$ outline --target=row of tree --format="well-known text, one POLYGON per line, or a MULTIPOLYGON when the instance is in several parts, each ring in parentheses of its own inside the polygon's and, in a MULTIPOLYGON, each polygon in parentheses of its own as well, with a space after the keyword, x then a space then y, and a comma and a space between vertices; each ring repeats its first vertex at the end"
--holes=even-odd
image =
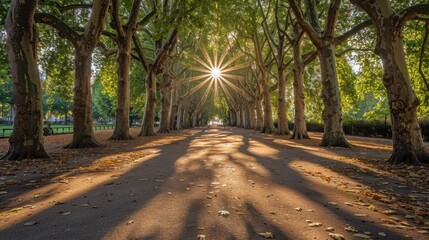
MULTIPOLYGON (((116 99, 115 128, 110 140, 131 140, 129 129, 130 109, 144 109, 140 136, 154 136, 154 121, 159 97, 160 133, 183 127, 193 127, 207 122, 214 114, 223 115, 231 125, 282 135, 290 134, 288 127, 288 115, 294 118, 293 138, 300 139, 308 137, 306 126, 306 111, 322 102, 323 108, 321 116, 324 126, 322 145, 349 147, 342 128, 342 104, 357 97, 356 82, 367 82, 369 87, 379 86, 378 81, 384 83, 391 117, 394 151, 389 161, 411 163, 428 162, 429 158, 424 149, 417 116, 418 101, 413 89, 406 63, 404 47, 404 27, 411 21, 428 25, 428 4, 398 2, 393 9, 388 0, 371 2, 353 0, 349 2, 302 0, 234 1, 146 0, 123 1, 115 0, 95 0, 91 2, 42 0, 38 1, 12 1, 9 6, 6 23, 8 55, 13 85, 13 101, 16 113, 9 151, 3 158, 11 160, 29 158, 47 157, 43 144, 43 100, 42 87, 49 81, 40 81, 38 55, 47 80, 60 81, 50 94, 71 95, 67 87, 73 78, 73 141, 66 147, 75 148, 100 146, 93 134, 91 101, 103 102, 106 98, 105 110, 111 109, 112 99, 116 99), (215 79, 210 72, 198 75, 196 64, 203 64, 212 58, 205 48, 213 51, 213 63, 231 64, 231 70, 220 71, 221 79, 215 79), (379 81, 380 76, 364 68, 377 65, 378 61, 367 52, 371 49, 380 57, 384 72, 383 81, 379 81), (288 113, 289 103, 293 98, 293 114, 288 113), (222 47, 226 50, 219 57, 216 51, 222 47), (319 88, 322 92, 320 99, 314 94, 319 88), (277 121, 277 128, 274 127, 273 112, 277 121)), ((418 71, 424 80, 424 44, 419 58, 413 57, 419 65, 418 71)), ((422 24, 409 27, 411 34, 422 35, 422 24)), ((420 45, 412 42, 407 44, 416 50, 420 45)), ((365 98, 376 99, 375 95, 362 94, 365 98)), ((427 36, 420 42, 426 43, 427 36)))

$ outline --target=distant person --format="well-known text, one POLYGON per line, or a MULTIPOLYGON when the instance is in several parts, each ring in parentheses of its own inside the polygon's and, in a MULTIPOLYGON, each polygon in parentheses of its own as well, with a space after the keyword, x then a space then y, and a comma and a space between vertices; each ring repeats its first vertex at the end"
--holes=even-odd
POLYGON ((52 124, 48 123, 47 124, 44 128, 43 130, 44 134, 44 136, 53 135, 53 128, 52 130, 51 125, 52 124))

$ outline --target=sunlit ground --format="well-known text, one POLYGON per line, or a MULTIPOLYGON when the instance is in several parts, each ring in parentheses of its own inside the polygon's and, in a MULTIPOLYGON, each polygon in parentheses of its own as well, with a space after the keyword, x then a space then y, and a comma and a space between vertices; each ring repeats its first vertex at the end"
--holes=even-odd
MULTIPOLYGON (((349 239, 366 236, 381 239, 402 239, 410 235, 414 239, 426 239, 428 198, 429 193, 422 177, 427 175, 426 168, 407 169, 390 167, 382 162, 389 156, 389 141, 360 138, 350 138, 350 142, 356 147, 349 149, 319 147, 320 134, 312 134, 312 140, 291 140, 286 137, 267 135, 247 130, 215 126, 177 132, 156 137, 138 138, 130 142, 122 141, 117 142, 103 141, 105 148, 85 150, 66 150, 59 147, 69 141, 69 135, 47 137, 47 148, 56 163, 51 163, 50 168, 38 167, 43 161, 30 161, 19 164, 1 165, 2 194, 0 198, 0 239, 65 239, 197 239, 198 234, 209 239, 264 239, 259 234, 272 234, 275 239, 329 239, 328 229, 349 239)), ((100 139, 106 139, 111 131, 97 133, 100 139)), ((6 145, 3 139, 0 143, 1 150, 6 145)))

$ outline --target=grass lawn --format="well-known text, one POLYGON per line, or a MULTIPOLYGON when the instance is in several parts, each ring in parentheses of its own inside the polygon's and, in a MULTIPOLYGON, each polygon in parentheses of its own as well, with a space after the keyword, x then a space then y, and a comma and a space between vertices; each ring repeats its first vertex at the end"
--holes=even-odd
MULTIPOLYGON (((73 131, 73 125, 59 125, 51 124, 51 128, 53 129, 54 134, 72 133, 73 131)), ((9 137, 12 132, 13 125, 0 125, 0 138, 3 137, 9 137)), ((94 129, 97 130, 113 129, 114 126, 113 125, 105 124, 94 124, 94 129)))

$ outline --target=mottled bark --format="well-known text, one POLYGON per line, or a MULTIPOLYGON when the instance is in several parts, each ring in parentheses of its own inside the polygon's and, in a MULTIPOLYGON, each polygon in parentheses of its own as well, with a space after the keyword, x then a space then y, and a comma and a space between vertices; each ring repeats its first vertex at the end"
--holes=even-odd
MULTIPOLYGON (((119 15, 119 0, 112 0, 112 6, 111 10, 112 20, 111 25, 116 30, 118 47, 117 64, 117 75, 118 73, 116 112, 116 116, 115 127, 112 135, 108 140, 128 140, 132 139, 129 130, 130 125, 129 121, 130 109, 130 75, 131 59, 132 37, 136 30, 137 20, 140 7, 142 0, 134 0, 127 23, 122 25, 119 15)), ((147 21, 152 16, 150 12, 143 21, 147 21)))
POLYGON ((299 37, 293 44, 293 55, 294 63, 293 74, 294 78, 293 82, 294 98, 294 106, 295 110, 294 125, 293 133, 291 137, 293 139, 308 139, 309 137, 307 131, 305 116, 305 105, 304 82, 304 63, 302 57, 300 42, 301 44, 301 38, 299 37))
POLYGON ((144 111, 144 113, 142 121, 142 125, 139 133, 138 136, 152 136, 156 135, 154 131, 155 116, 157 100, 156 91, 156 74, 154 74, 149 68, 149 70, 146 74, 145 84, 146 86, 146 103, 144 111))
POLYGON ((169 115, 170 105, 171 85, 171 81, 172 81, 169 75, 168 74, 167 70, 165 70, 163 75, 163 79, 160 87, 161 101, 161 109, 160 126, 158 130, 158 133, 168 133, 170 128, 170 120, 169 115))
POLYGON ((110 1, 108 0, 94 0, 89 21, 83 34, 75 41, 71 40, 74 38, 69 38, 75 46, 75 76, 74 85, 73 108, 73 125, 74 129, 72 142, 65 146, 67 148, 82 148, 97 147, 101 146, 94 137, 93 123, 91 113, 91 77, 92 55, 101 35, 105 22, 110 1))
POLYGON ((41 85, 37 61, 37 40, 38 36, 33 19, 38 1, 22 0, 12 0, 6 21, 7 41, 7 47, 13 83, 13 96, 16 109, 13 124, 13 132, 9 140, 10 145, 7 153, 1 159, 10 160, 20 160, 28 158, 48 158, 49 156, 44 149, 43 140, 43 130, 42 95, 41 85))
POLYGON ((119 36, 118 38, 117 75, 118 73, 117 94, 116 116, 115 127, 113 133, 109 140, 128 140, 132 139, 129 129, 130 100, 130 78, 131 56, 131 44, 132 36, 119 36))
POLYGON ((289 135, 290 131, 288 127, 288 120, 286 112, 286 79, 285 79, 283 66, 279 66, 281 67, 278 67, 278 109, 277 113, 278 119, 278 125, 276 133, 276 135, 289 135))
POLYGON ((171 92, 170 101, 170 107, 169 111, 170 121, 170 130, 176 130, 178 129, 176 121, 177 118, 178 120, 178 109, 179 105, 178 100, 178 91, 177 86, 173 86, 173 88, 171 92))
POLYGON ((262 102, 262 96, 261 98, 260 94, 257 94, 255 105, 256 118, 255 129, 253 130, 260 131, 263 127, 263 119, 262 102))
POLYGON ((91 81, 90 83, 91 74, 92 52, 79 51, 77 48, 75 56, 75 74, 74 85, 73 108, 73 128, 74 130, 72 142, 65 146, 67 148, 84 148, 97 147, 102 146, 97 141, 94 136, 93 124, 91 106, 91 81))
POLYGON ((275 133, 276 129, 275 129, 272 116, 271 97, 268 84, 268 77, 264 75, 262 80, 262 86, 263 106, 263 114, 264 112, 263 119, 263 125, 261 130, 259 131, 262 133, 275 133))
POLYGON ((344 134, 342 124, 342 116, 340 94, 336 70, 335 57, 335 46, 336 42, 334 36, 334 32, 338 15, 339 7, 341 0, 334 0, 330 2, 325 24, 322 30, 316 6, 316 1, 312 0, 304 0, 307 12, 306 19, 302 14, 302 12, 295 0, 288 1, 301 28, 308 36, 317 49, 320 62, 322 83, 322 98, 324 105, 322 116, 324 123, 324 131, 321 144, 323 146, 330 146, 351 147, 347 141, 344 134))
POLYGON ((350 147, 350 146, 345 137, 342 125, 342 115, 340 95, 335 62, 335 54, 334 50, 335 48, 333 44, 329 44, 318 49, 318 51, 321 69, 322 87, 322 98, 324 105, 322 116, 324 123, 324 131, 321 144, 323 146, 331 146, 350 147))
POLYGON ((389 1, 385 0, 375 1, 370 2, 353 0, 352 2, 359 6, 367 12, 373 21, 377 35, 377 44, 375 50, 376 54, 380 56, 384 70, 383 83, 387 91, 392 127, 393 151, 388 161, 391 163, 403 163, 412 164, 429 163, 429 156, 425 151, 420 128, 418 121, 416 109, 420 102, 413 91, 407 67, 402 36, 402 28, 406 21, 410 19, 419 12, 429 14, 429 4, 424 4, 417 6, 413 6, 396 13, 392 9, 389 1))

